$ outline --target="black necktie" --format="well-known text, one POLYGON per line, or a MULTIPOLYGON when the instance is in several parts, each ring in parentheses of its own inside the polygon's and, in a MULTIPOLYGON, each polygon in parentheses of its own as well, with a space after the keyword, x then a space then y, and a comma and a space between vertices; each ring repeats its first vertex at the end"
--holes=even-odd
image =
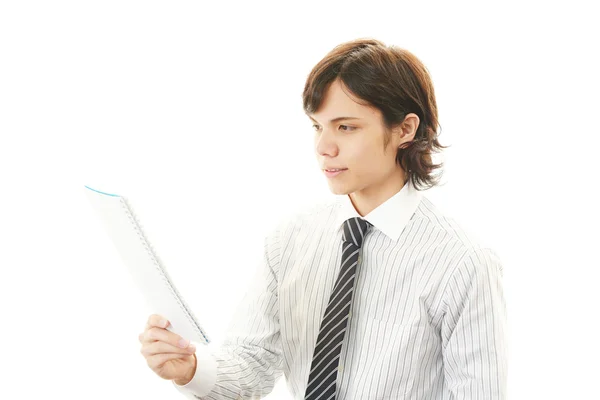
POLYGON ((346 330, 352 299, 353 289, 358 261, 360 248, 371 224, 361 218, 355 217, 345 221, 343 227, 342 260, 341 267, 322 321, 315 348, 305 396, 305 400, 326 400, 333 399, 336 394, 336 382, 340 353, 346 330))

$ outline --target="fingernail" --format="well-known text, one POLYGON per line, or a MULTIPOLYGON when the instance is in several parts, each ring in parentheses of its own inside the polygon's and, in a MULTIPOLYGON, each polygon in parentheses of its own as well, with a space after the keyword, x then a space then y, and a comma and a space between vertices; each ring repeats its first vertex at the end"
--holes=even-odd
POLYGON ((194 352, 196 351, 196 348, 193 344, 189 346, 188 349, 189 351, 193 353, 194 352))
POLYGON ((161 327, 166 327, 167 323, 167 321, 163 319, 164 320, 161 320, 159 324, 160 324, 161 327))
POLYGON ((178 345, 183 348, 186 348, 188 346, 189 342, 189 341, 182 338, 182 339, 179 340, 178 345))

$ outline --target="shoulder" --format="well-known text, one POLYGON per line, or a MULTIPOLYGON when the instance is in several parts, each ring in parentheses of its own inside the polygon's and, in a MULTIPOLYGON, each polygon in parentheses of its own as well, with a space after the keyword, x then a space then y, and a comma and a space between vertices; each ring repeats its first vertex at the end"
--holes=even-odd
POLYGON ((331 218, 335 216, 337 210, 340 205, 339 199, 336 197, 318 201, 310 205, 304 206, 287 214, 280 222, 279 227, 280 232, 285 233, 289 235, 300 230, 308 229, 313 231, 323 229, 331 218))
POLYGON ((288 241, 296 236, 300 231, 318 232, 316 231, 327 229, 329 226, 328 222, 332 220, 341 204, 338 196, 315 202, 290 211, 284 214, 275 225, 269 236, 288 241))
POLYGON ((452 240, 466 249, 477 248, 486 246, 481 237, 476 234, 469 226, 458 220, 453 216, 444 211, 426 196, 423 196, 414 214, 414 218, 422 220, 428 225, 430 230, 439 234, 446 240, 452 240))
POLYGON ((448 267, 458 268, 459 265, 467 263, 474 267, 477 264, 487 266, 492 266, 502 271, 502 267, 500 258, 496 250, 471 228, 471 227, 444 211, 426 196, 422 196, 421 201, 414 214, 413 219, 426 224, 430 235, 435 235, 437 244, 438 250, 442 248, 452 253, 448 258, 448 267))

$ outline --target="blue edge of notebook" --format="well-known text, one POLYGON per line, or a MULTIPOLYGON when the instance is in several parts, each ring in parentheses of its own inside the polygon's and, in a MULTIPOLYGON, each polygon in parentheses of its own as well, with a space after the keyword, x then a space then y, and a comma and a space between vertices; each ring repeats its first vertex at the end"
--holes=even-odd
POLYGON ((110 196, 119 197, 120 197, 119 195, 106 193, 89 187, 90 186, 83 185, 87 188, 96 192, 110 196))

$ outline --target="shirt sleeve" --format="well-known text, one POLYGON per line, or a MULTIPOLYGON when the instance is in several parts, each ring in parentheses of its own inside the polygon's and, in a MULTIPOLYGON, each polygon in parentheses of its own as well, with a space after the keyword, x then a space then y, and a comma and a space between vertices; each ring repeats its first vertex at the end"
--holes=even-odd
POLYGON ((172 381, 174 386, 184 395, 188 398, 193 399, 197 399, 210 393, 215 386, 217 374, 217 364, 214 356, 206 345, 193 342, 196 348, 195 357, 196 355, 197 365, 194 377, 190 382, 185 385, 179 385, 172 381))
POLYGON ((210 347, 199 345, 196 352, 198 362, 195 376, 187 385, 179 386, 173 382, 177 390, 189 398, 217 400, 224 399, 243 399, 262 398, 271 392, 282 373, 282 365, 283 361, 280 334, 278 299, 278 281, 275 267, 279 265, 280 254, 279 237, 276 232, 265 239, 263 261, 258 268, 249 288, 238 307, 222 344, 214 351, 204 351, 210 347))
POLYGON ((503 273, 500 259, 492 249, 476 248, 467 252, 451 276, 444 294, 444 302, 445 312, 441 330, 445 380, 452 399, 486 399, 493 400, 506 398, 507 359, 506 338, 506 306, 501 282, 503 273))

